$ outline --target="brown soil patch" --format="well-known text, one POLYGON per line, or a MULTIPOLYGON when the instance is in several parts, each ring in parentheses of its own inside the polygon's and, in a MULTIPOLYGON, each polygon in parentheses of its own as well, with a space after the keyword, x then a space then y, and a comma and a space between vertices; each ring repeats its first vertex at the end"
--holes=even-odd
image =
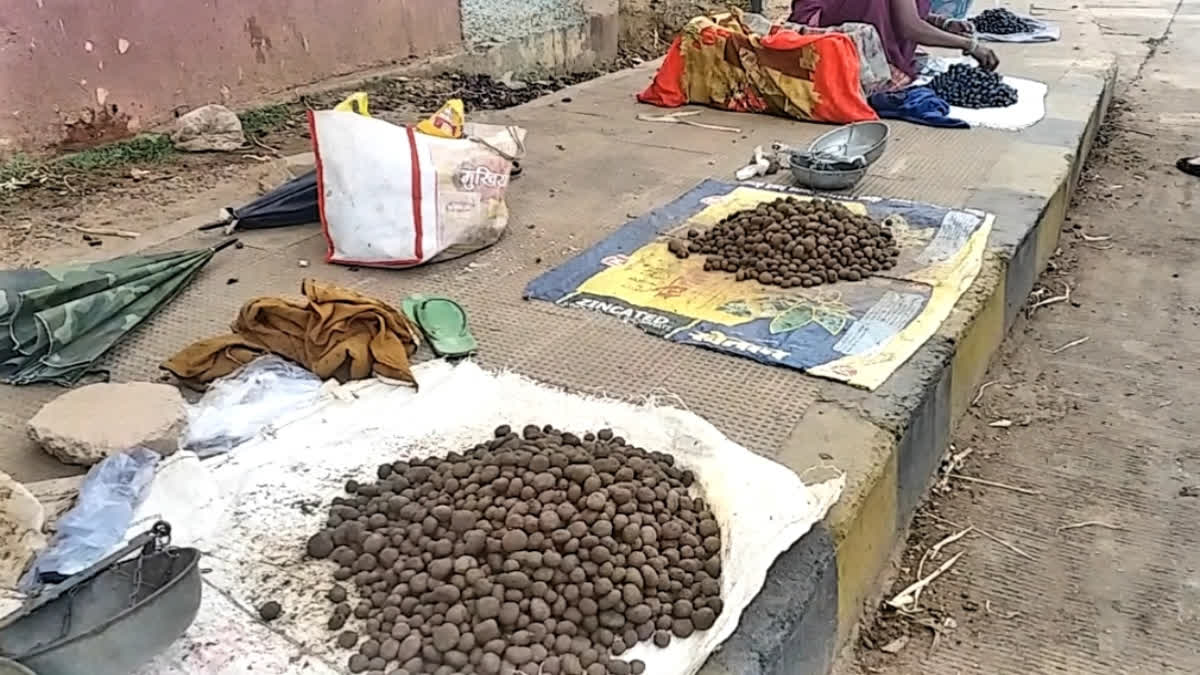
MULTIPOLYGON (((256 184, 263 193, 288 177, 264 168, 274 158, 311 150, 305 111, 331 107, 354 91, 367 90, 373 110, 397 122, 414 122, 435 111, 449 98, 463 98, 468 113, 513 107, 577 83, 660 56, 669 44, 669 36, 690 17, 702 11, 701 5, 664 0, 634 0, 621 9, 625 26, 633 26, 623 38, 621 57, 591 72, 530 76, 514 87, 485 75, 447 73, 435 76, 393 76, 373 79, 352 88, 344 88, 299 98, 271 110, 272 118, 241 152, 198 154, 173 153, 158 161, 134 162, 79 171, 54 171, 31 186, 13 190, 0 189, 0 253, 7 264, 30 265, 67 259, 91 247, 103 246, 106 238, 80 232, 77 228, 146 232, 173 219, 195 214, 181 209, 189 201, 211 201, 222 186, 256 184)), ((704 3, 706 8, 719 7, 722 3, 704 3)))

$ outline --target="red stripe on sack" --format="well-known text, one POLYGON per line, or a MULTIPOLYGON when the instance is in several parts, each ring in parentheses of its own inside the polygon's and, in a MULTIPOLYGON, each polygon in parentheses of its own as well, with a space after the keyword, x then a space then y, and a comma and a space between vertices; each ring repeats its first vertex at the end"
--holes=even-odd
POLYGON ((312 139, 316 164, 319 209, 324 237, 327 244, 326 262, 352 266, 384 268, 409 267, 421 264, 423 233, 420 205, 422 192, 420 182, 419 156, 417 152, 413 128, 407 128, 413 167, 412 169, 415 237, 415 257, 406 259, 360 260, 335 256, 335 249, 325 216, 325 200, 323 186, 323 172, 315 124, 314 111, 309 110, 307 114, 308 118, 310 135, 312 139))
POLYGON ((423 231, 422 212, 422 193, 420 163, 420 159, 417 147, 414 128, 410 126, 406 128, 410 146, 412 170, 412 189, 413 219, 415 230, 415 256, 418 262, 422 257, 423 231))
POLYGON ((318 207, 322 228, 322 232, 327 245, 327 250, 325 258, 325 262, 333 262, 335 250, 329 230, 325 212, 325 205, 323 168, 316 127, 314 110, 307 110, 307 120, 314 154, 318 196, 318 207))

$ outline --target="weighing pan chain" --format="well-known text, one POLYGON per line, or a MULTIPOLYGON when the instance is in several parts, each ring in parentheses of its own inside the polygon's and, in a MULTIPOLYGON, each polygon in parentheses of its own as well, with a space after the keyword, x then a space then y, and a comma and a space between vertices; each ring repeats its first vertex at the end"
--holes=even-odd
MULTIPOLYGON (((156 553, 167 551, 167 556, 172 556, 169 550, 171 530, 170 525, 162 521, 158 521, 147 534, 152 536, 153 538, 145 542, 138 556, 131 585, 131 589, 128 606, 133 607, 136 603, 143 584, 143 567, 145 558, 156 553)), ((135 543, 131 541, 131 545, 135 543)))

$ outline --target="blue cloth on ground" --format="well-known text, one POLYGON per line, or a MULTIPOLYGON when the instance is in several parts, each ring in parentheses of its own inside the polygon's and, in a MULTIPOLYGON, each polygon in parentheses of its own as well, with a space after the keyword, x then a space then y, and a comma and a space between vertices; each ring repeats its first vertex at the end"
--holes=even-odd
POLYGON ((947 128, 969 128, 968 123, 948 116, 950 105, 927 86, 917 86, 897 91, 876 93, 869 97, 868 102, 882 118, 898 119, 924 125, 947 128))

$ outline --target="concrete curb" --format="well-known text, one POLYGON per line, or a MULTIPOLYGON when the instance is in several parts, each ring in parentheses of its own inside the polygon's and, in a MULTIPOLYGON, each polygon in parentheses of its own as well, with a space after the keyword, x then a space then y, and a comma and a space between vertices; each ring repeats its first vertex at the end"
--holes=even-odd
MULTIPOLYGON (((855 413, 843 405, 819 403, 804 416, 810 435, 804 455, 814 455, 808 465, 818 464, 810 432, 813 419, 826 418, 823 425, 842 447, 856 442, 866 458, 847 469, 847 491, 825 522, 776 560, 762 592, 747 609, 737 632, 703 668, 704 675, 821 675, 832 671, 836 654, 854 637, 859 620, 873 612, 879 584, 897 544, 902 543, 911 520, 941 462, 955 421, 967 411, 995 352, 1018 317, 1035 282, 1057 247, 1067 205, 1112 97, 1116 74, 1116 58, 1109 55, 1061 77, 1047 98, 1048 115, 1041 123, 1015 135, 1010 159, 1017 164, 1041 150, 1056 154, 1052 172, 1014 168, 1011 175, 974 189, 966 205, 992 212, 998 217, 982 272, 938 333, 879 390, 854 400, 855 413)), ((1090 22, 1082 39, 1100 45, 1098 29, 1090 22)), ((994 173, 1005 172, 1003 161, 994 173)))

